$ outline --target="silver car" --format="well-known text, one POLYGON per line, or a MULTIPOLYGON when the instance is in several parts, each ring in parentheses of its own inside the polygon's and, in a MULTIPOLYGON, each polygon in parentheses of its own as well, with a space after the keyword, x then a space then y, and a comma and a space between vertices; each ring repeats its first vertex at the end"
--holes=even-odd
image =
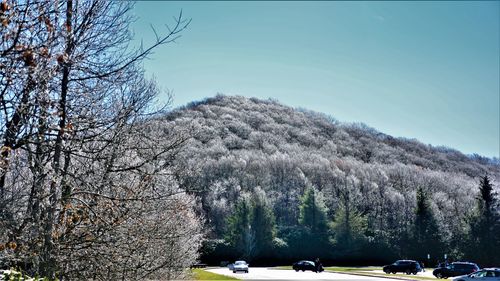
POLYGON ((500 281, 500 268, 485 268, 470 274, 461 276, 458 276, 454 278, 453 277, 453 281, 500 281))
POLYGON ((233 264, 232 269, 234 274, 235 273, 238 271, 242 271, 246 273, 248 273, 248 263, 247 265, 246 261, 237 261, 233 264))

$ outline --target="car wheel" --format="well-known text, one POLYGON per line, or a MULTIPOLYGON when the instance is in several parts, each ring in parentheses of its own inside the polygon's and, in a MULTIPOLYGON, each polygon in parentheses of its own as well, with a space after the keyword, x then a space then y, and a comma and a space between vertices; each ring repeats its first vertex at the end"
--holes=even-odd
POLYGON ((383 272, 387 273, 385 274, 390 274, 391 272, 387 270, 383 272))
POLYGON ((249 270, 245 271, 247 273, 250 271, 247 271, 249 270))
POLYGON ((410 269, 409 271, 408 269, 406 272, 407 275, 410 275, 411 273, 410 269))
POLYGON ((436 277, 440 279, 443 278, 443 277, 441 273, 438 273, 437 272, 436 277))
POLYGON ((300 270, 296 269, 294 270, 297 272, 300 270))
POLYGON ((418 273, 415 271, 414 270, 413 275, 416 275, 418 273))
POLYGON ((392 274, 396 274, 396 272, 394 271, 392 271, 392 274))
POLYGON ((302 272, 305 272, 304 268, 303 270, 302 268, 302 272))
POLYGON ((234 271, 233 269, 233 273, 236 273, 235 269, 234 271))

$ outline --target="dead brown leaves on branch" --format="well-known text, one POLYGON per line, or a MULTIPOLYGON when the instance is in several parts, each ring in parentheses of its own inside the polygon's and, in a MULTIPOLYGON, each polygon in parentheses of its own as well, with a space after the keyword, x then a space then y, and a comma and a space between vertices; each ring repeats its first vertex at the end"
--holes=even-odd
POLYGON ((0 253, 0 266, 22 266, 30 274, 62 279, 92 279, 96 280, 127 279, 138 280, 140 276, 153 276, 167 270, 175 276, 182 273, 178 265, 186 267, 196 259, 196 250, 200 240, 201 227, 192 210, 194 200, 179 189, 168 164, 182 147, 188 137, 178 134, 147 132, 143 128, 157 116, 151 109, 151 105, 159 91, 153 82, 143 77, 142 60, 152 55, 155 49, 178 39, 190 22, 180 14, 163 34, 155 32, 157 40, 149 46, 131 50, 127 47, 131 40, 129 31, 131 3, 94 0, 88 1, 42 1, 1 2, 0 13, 3 40, 0 44, 0 111, 2 115, 0 126, 1 155, 0 186, 0 241, 5 248, 0 253), (175 258, 175 267, 166 262, 167 257, 157 254, 158 247, 166 252, 183 253, 175 258), (189 225, 182 226, 181 215, 192 218, 189 225), (160 237, 156 242, 143 238, 146 233, 160 237), (175 202, 180 207, 173 211, 169 202, 175 202), (141 249, 142 255, 133 255, 135 249, 141 249), (164 219, 176 222, 163 224, 164 219), (113 263, 104 268, 111 259, 113 263))

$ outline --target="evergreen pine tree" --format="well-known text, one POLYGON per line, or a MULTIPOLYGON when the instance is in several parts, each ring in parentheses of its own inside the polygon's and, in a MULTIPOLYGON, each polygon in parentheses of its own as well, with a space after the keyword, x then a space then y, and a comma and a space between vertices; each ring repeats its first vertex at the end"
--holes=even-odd
POLYGON ((416 200, 416 208, 415 219, 412 232, 410 236, 410 245, 411 251, 410 256, 415 259, 420 260, 426 259, 428 253, 433 257, 441 256, 445 251, 445 246, 443 242, 438 224, 429 203, 428 195, 421 186, 417 189, 416 200))
POLYGON ((355 209, 347 202, 343 202, 337 210, 332 224, 332 228, 334 233, 334 244, 338 255, 340 255, 351 258, 362 254, 361 251, 367 242, 367 238, 365 234, 367 229, 367 219, 360 212, 355 209))
POLYGON ((470 220, 469 225, 469 241, 465 251, 469 256, 478 262, 483 266, 494 265, 500 263, 500 215, 497 208, 498 202, 489 179, 488 176, 484 176, 480 181, 479 194, 476 198, 476 207, 470 220))
POLYGON ((328 222, 326 213, 327 209, 324 203, 323 199, 318 190, 312 187, 308 187, 305 192, 301 199, 301 204, 299 207, 299 224, 303 226, 308 228, 312 233, 317 234, 326 234, 328 227, 328 222))
POLYGON ((253 207, 251 220, 251 228, 255 235, 255 255, 260 257, 264 257, 268 255, 271 251, 273 247, 273 242, 276 235, 276 231, 275 218, 273 213, 271 209, 268 205, 265 197, 260 194, 256 194, 253 198, 253 207))
POLYGON ((301 199, 301 204, 299 207, 299 227, 301 227, 301 240, 295 242, 294 247, 300 247, 300 251, 296 254, 300 254, 304 256, 325 258, 329 256, 329 231, 327 213, 327 209, 324 203, 321 193, 313 187, 308 187, 301 199), (303 247, 305 241, 307 241, 307 247, 303 247))
POLYGON ((272 211, 268 205, 264 194, 256 193, 251 198, 245 197, 239 201, 235 208, 233 215, 228 218, 227 223, 226 240, 234 249, 239 257, 249 260, 260 257, 265 257, 272 249, 274 240, 276 233, 275 219, 272 211))
POLYGON ((253 256, 255 248, 255 234, 252 229, 251 225, 252 217, 252 206, 250 200, 247 198, 242 198, 237 204, 234 211, 233 215, 228 218, 228 224, 226 234, 226 239, 235 250, 240 257, 249 259, 253 256))

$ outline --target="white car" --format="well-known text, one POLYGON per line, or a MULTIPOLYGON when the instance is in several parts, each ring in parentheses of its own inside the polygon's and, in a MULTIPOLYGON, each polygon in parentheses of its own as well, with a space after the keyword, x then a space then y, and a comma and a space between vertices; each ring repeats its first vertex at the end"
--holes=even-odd
POLYGON ((248 273, 248 263, 247 265, 246 261, 237 261, 233 264, 232 269, 234 274, 235 273, 238 271, 242 271, 246 273, 248 273))
POLYGON ((470 274, 461 276, 458 276, 454 278, 453 277, 453 281, 500 281, 500 268, 485 268, 470 274))

